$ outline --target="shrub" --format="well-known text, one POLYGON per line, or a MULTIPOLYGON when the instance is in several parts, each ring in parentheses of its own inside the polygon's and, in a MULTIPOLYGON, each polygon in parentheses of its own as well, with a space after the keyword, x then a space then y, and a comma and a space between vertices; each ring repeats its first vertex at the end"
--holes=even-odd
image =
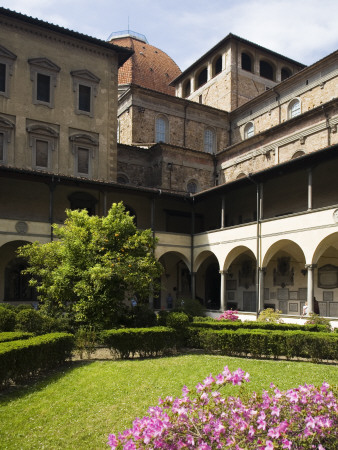
POLYGON ((0 343, 0 385, 7 383, 11 380, 16 381, 21 380, 39 372, 39 371, 52 368, 59 365, 69 358, 74 345, 74 336, 66 333, 54 333, 24 340, 20 340, 2 343, 0 343))
POLYGON ((314 313, 310 313, 308 318, 305 324, 308 325, 312 324, 313 325, 324 325, 327 331, 331 331, 331 325, 330 320, 320 316, 319 315, 314 313))
POLYGON ((167 318, 169 314, 169 311, 165 310, 160 310, 157 315, 157 322, 158 326, 166 326, 167 324, 167 318))
POLYGON ((245 400, 235 396, 224 397, 219 390, 227 384, 239 385, 249 381, 249 375, 239 368, 232 374, 226 365, 223 372, 214 377, 210 374, 191 391, 184 385, 181 398, 167 397, 159 400, 158 406, 149 408, 147 416, 134 420, 132 428, 116 435, 109 435, 109 444, 112 449, 122 448, 126 449, 147 448, 176 449, 180 448, 191 449, 259 449, 264 450, 277 449, 335 449, 338 438, 338 396, 326 382, 319 389, 309 384, 283 392, 271 384, 269 389, 260 394, 245 395, 245 400))
POLYGON ((239 318, 236 314, 238 313, 238 311, 228 310, 226 311, 224 311, 218 318, 218 320, 238 321, 238 317, 239 318))
POLYGON ((274 310, 273 308, 266 308, 259 314, 258 321, 261 322, 279 323, 283 323, 283 321, 280 317, 282 311, 278 310, 274 310))
POLYGON ((41 334, 43 329, 43 322, 44 322, 43 318, 39 312, 33 309, 23 309, 17 314, 16 319, 16 328, 21 331, 32 332, 37 334, 41 334))
POLYGON ((186 328, 189 324, 189 319, 188 315, 183 312, 170 312, 167 317, 167 326, 173 328, 177 330, 181 330, 186 328))
POLYGON ((177 299, 175 302, 175 311, 181 312, 185 312, 191 319, 194 317, 203 317, 205 314, 206 308, 201 303, 198 299, 194 299, 187 297, 177 299))
POLYGON ((34 336, 32 333, 22 332, 1 332, 0 335, 0 343, 4 342, 8 342, 18 340, 22 340, 30 338, 34 336))
POLYGON ((155 327, 151 328, 141 328, 137 329, 133 328, 129 329, 106 330, 101 333, 101 342, 110 349, 113 355, 123 358, 133 357, 137 355, 142 357, 157 356, 175 348, 176 340, 176 334, 174 329, 163 327, 155 327))
POLYGON ((150 309, 148 305, 138 304, 138 305, 132 308, 131 311, 131 326, 139 328, 156 326, 157 322, 157 318, 155 312, 151 309, 150 309))
POLYGON ((81 359, 83 358, 83 354, 86 353, 88 360, 95 350, 97 341, 98 339, 98 335, 96 331, 93 327, 80 327, 77 331, 75 335, 75 343, 76 349, 81 359))
POLYGON ((211 351, 220 351, 226 355, 232 355, 245 356, 250 355, 256 357, 272 357, 277 358, 281 356, 285 356, 289 359, 294 357, 309 358, 316 362, 323 360, 338 360, 338 337, 333 333, 315 333, 299 331, 281 331, 259 330, 261 329, 251 330, 239 329, 235 331, 231 330, 220 330, 204 329, 198 336, 202 348, 211 351))
POLYGON ((9 308, 0 306, 0 331, 5 331, 3 332, 9 331, 13 331, 15 327, 16 319, 16 314, 10 309, 9 308))

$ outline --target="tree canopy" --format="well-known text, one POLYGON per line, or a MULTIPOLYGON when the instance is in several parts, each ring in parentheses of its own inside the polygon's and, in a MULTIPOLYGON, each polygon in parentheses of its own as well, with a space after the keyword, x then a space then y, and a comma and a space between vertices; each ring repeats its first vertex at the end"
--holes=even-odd
POLYGON ((37 242, 23 246, 18 251, 19 255, 27 259, 28 265, 26 272, 31 275, 30 283, 36 288, 43 306, 48 313, 54 315, 67 312, 78 322, 94 325, 109 326, 114 325, 125 300, 136 293, 139 300, 147 300, 156 287, 155 280, 162 274, 162 265, 155 259, 154 252, 156 242, 151 230, 138 230, 135 225, 133 219, 125 209, 122 203, 114 203, 105 217, 89 216, 87 210, 66 210, 67 218, 64 225, 52 225, 57 240, 44 244, 37 242))

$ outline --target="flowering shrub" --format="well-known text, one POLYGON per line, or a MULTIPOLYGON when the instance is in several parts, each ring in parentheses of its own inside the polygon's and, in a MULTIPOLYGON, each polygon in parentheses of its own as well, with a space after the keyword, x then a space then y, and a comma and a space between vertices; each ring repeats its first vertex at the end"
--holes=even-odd
POLYGON ((181 448, 207 450, 216 449, 260 449, 264 450, 277 449, 315 449, 322 450, 335 449, 338 441, 338 397, 329 389, 329 385, 324 382, 320 389, 308 384, 282 392, 273 385, 260 396, 255 393, 244 402, 238 397, 223 397, 217 389, 227 384, 239 385, 243 382, 249 381, 249 375, 238 369, 232 373, 226 366, 222 373, 214 377, 210 375, 191 392, 185 385, 182 390, 183 394, 181 398, 168 397, 159 400, 159 406, 149 408, 147 417, 134 419, 133 426, 118 435, 110 434, 108 443, 112 449, 122 449, 129 450, 158 448, 172 450, 181 448))
POLYGON ((226 310, 228 311, 224 311, 218 318, 218 320, 225 320, 236 321, 238 320, 238 316, 236 314, 238 313, 237 309, 236 311, 230 310, 226 310))

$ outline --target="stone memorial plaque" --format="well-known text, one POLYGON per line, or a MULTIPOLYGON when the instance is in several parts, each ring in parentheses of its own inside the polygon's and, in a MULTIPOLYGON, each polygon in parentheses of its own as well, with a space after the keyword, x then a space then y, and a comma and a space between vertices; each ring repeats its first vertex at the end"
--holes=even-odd
POLYGON ((234 291, 231 291, 227 292, 227 300, 230 301, 236 300, 235 299, 235 293, 234 291))
POLYGON ((237 280, 226 280, 226 290, 236 290, 237 288, 237 280))
POLYGON ((289 295, 290 300, 298 300, 298 291, 291 291, 290 290, 289 295))
POLYGON ((297 312, 299 311, 298 306, 299 306, 298 303, 294 302, 291 303, 290 301, 289 306, 289 312, 299 313, 297 312))
POLYGON ((277 299, 280 300, 288 300, 289 298, 289 289, 285 288, 281 288, 277 290, 277 299))
POLYGON ((269 300, 270 296, 269 298, 269 288, 264 288, 264 300, 269 300))
POLYGON ((298 299, 301 300, 307 300, 307 288, 299 288, 298 293, 298 299))
POLYGON ((273 300, 277 298, 277 295, 275 291, 271 291, 270 294, 270 299, 273 300))
POLYGON ((333 289, 337 287, 338 287, 338 267, 330 264, 328 264, 318 269, 318 287, 325 289, 333 289))
POLYGON ((338 302, 333 302, 328 304, 329 308, 329 316, 332 317, 338 317, 338 302))
POLYGON ((318 302, 319 310, 319 314, 322 316, 327 316, 328 311, 326 310, 328 309, 327 306, 328 306, 326 302, 318 302))
POLYGON ((278 309, 282 311, 283 314, 287 314, 287 308, 288 302, 286 301, 279 301, 279 307, 278 309))
POLYGON ((333 291, 323 291, 323 301, 329 302, 333 301, 333 291))

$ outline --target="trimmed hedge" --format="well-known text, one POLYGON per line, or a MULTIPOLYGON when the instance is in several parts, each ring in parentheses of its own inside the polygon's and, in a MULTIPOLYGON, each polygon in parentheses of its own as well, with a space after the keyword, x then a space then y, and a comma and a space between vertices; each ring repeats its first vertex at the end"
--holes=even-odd
POLYGON ((108 347, 113 354, 121 358, 126 358, 133 357, 137 354, 142 357, 156 356, 165 353, 170 349, 174 349, 176 345, 176 332, 174 329, 166 327, 154 327, 150 328, 137 328, 110 330, 103 331, 101 334, 101 341, 104 346, 108 347))
POLYGON ((34 335, 33 333, 23 332, 1 332, 0 335, 0 343, 4 342, 8 342, 12 341, 21 340, 27 339, 33 337, 34 335))
POLYGON ((193 327, 207 329, 227 329, 231 330, 244 329, 256 329, 269 330, 298 331, 321 332, 328 332, 326 325, 311 324, 303 325, 283 323, 259 322, 258 321, 246 322, 235 322, 225 321, 214 319, 200 321, 199 319, 195 321, 189 326, 193 327))
POLYGON ((209 330, 200 331, 198 335, 194 335, 197 344, 199 343, 202 348, 213 351, 217 350, 226 355, 241 356, 246 356, 276 358, 283 356, 288 359, 296 357, 311 359, 314 361, 329 360, 338 360, 338 336, 333 333, 316 333, 300 331, 288 331, 248 330, 240 329, 235 331, 231 330, 209 330))
POLYGON ((74 335, 66 333, 54 333, 22 340, 0 343, 0 386, 11 381, 17 382, 41 371, 55 367, 65 362, 66 359, 70 357, 74 344, 74 335))

